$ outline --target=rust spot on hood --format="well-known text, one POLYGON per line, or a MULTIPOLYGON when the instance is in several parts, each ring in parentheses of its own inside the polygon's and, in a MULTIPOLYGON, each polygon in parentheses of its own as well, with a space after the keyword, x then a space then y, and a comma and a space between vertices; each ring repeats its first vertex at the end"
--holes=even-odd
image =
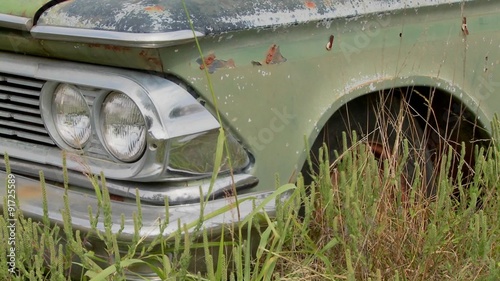
POLYGON ((156 6, 149 6, 144 8, 145 11, 150 12, 162 12, 166 9, 164 7, 159 5, 154 5, 156 6))
POLYGON ((316 8, 316 4, 312 1, 305 1, 305 6, 310 9, 312 9, 316 8))

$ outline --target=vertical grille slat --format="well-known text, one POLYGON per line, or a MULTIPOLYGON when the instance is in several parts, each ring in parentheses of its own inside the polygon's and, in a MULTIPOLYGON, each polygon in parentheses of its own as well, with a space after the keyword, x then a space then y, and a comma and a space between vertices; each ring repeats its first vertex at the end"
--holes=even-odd
POLYGON ((0 73, 0 137, 4 136, 12 139, 29 143, 48 145, 55 146, 45 127, 41 118, 39 96, 45 81, 12 75, 0 73))

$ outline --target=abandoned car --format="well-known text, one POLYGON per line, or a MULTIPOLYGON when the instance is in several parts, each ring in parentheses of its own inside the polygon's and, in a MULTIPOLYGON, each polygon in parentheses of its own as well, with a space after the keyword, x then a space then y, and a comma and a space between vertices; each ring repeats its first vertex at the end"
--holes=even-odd
MULTIPOLYGON (((67 191, 74 229, 89 231, 88 206, 98 208, 90 176, 104 174, 110 195, 114 219, 119 222, 123 213, 126 222, 119 239, 126 241, 134 234, 132 214, 137 211, 136 194, 141 202, 144 225, 140 236, 153 237, 159 234, 158 219, 165 219, 165 201, 168 201, 170 223, 162 235, 177 231, 179 219, 183 224, 196 220, 202 206, 199 201, 206 199, 205 213, 227 206, 236 192, 239 200, 253 198, 260 202, 276 189, 276 177, 281 183, 294 182, 300 173, 307 175, 311 169, 305 163, 310 151, 314 155, 323 142, 330 143, 331 152, 342 149, 342 131, 358 130, 359 141, 366 143, 378 157, 384 157, 400 139, 391 136, 387 142, 378 141, 384 131, 390 135, 398 128, 392 121, 381 122, 376 113, 385 110, 396 117, 404 107, 401 126, 410 144, 424 156, 410 158, 405 182, 420 177, 428 193, 432 193, 432 173, 443 141, 459 149, 463 141, 467 147, 469 164, 473 166, 472 147, 491 135, 489 124, 500 104, 498 89, 500 85, 500 5, 497 1, 429 0, 401 1, 397 0, 355 1, 327 0, 237 1, 215 0, 29 0, 2 0, 0 4, 0 156, 0 183, 9 179, 3 155, 8 155, 10 169, 16 180, 16 194, 25 216, 41 220, 43 209, 39 170, 45 175, 49 219, 55 224, 62 223, 63 196, 67 191), (219 166, 214 167, 220 128, 225 132, 224 153, 219 166), (63 165, 67 170, 69 190, 64 189, 63 165), (424 168, 417 171, 412 165, 419 160, 424 168), (214 170, 218 174, 211 183, 214 170)), ((237 217, 232 210, 204 221, 204 227, 213 228, 242 219, 252 211, 253 201, 242 202, 237 217)), ((274 202, 269 202, 266 209, 272 213, 274 202)))

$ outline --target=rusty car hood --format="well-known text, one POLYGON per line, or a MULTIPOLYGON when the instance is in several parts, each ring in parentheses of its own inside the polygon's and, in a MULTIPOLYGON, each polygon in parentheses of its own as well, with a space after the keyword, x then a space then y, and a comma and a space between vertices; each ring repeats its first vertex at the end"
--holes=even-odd
POLYGON ((15 16, 30 18, 32 18, 38 9, 50 0, 0 0, 0 13, 15 16))
MULTIPOLYGON (((194 29, 205 34, 217 34, 230 31, 301 23, 341 17, 353 17, 364 14, 391 11, 410 7, 415 8, 453 2, 463 2, 463 0, 413 0, 410 5, 407 1, 395 0, 358 0, 354 1, 342 0, 282 0, 278 1, 260 0, 185 0, 184 2, 193 22, 194 29)), ((123 32, 144 33, 169 32, 180 30, 190 30, 182 0, 73 0, 59 4, 45 12, 39 20, 38 25, 49 25, 123 32)))

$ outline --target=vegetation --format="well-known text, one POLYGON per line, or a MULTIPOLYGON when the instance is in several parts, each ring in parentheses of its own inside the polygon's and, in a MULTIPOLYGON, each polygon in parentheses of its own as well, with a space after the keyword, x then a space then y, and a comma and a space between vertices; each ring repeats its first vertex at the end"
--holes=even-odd
MULTIPOLYGON (((62 214, 65 222, 63 226, 50 225, 45 213, 41 221, 34 221, 17 212, 17 275, 9 274, 6 254, 0 256, 0 280, 66 280, 70 273, 77 279, 90 280, 122 280, 133 275, 126 269, 142 265, 148 267, 164 280, 493 280, 500 279, 500 148, 497 120, 493 144, 489 149, 479 149, 476 154, 476 166, 473 181, 465 185, 448 176, 451 166, 452 150, 443 156, 437 179, 437 192, 434 198, 427 198, 415 188, 406 196, 400 190, 399 170, 385 158, 381 166, 373 155, 362 145, 350 149, 339 158, 333 173, 327 155, 323 154, 319 172, 310 186, 305 186, 301 177, 293 187, 289 184, 280 187, 270 200, 277 200, 278 209, 272 219, 268 214, 257 211, 238 225, 229 225, 215 242, 201 226, 201 220, 188 225, 179 226, 179 231, 170 237, 159 237, 151 244, 143 243, 142 237, 135 237, 126 251, 120 251, 116 233, 111 233, 111 225, 121 223, 110 221, 109 195, 105 187, 100 189, 96 178, 92 178, 102 214, 88 214, 94 228, 98 220, 106 223, 105 233, 96 232, 110 257, 99 257, 84 247, 87 238, 72 229, 68 201, 62 214), (205 257, 196 267, 201 273, 191 271, 195 252, 205 257), (188 236, 183 234, 188 227, 199 228, 198 235, 188 236), (330 174, 337 179, 332 181, 330 174)), ((3 215, 0 219, 0 239, 5 242, 9 234, 5 199, 3 215)), ((136 222, 138 230, 142 225, 139 201, 136 222)), ((0 251, 7 253, 8 245, 2 242, 0 251)), ((43 173, 40 185, 44 188, 43 173)), ((206 218, 215 214, 201 214, 206 218)), ((417 178, 414 187, 419 184, 417 178)))

